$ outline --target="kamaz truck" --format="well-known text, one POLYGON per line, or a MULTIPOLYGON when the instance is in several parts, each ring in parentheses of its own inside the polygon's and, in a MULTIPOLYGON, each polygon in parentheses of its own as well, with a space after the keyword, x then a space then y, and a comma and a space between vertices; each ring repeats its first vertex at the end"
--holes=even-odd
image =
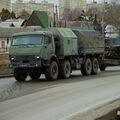
POLYGON ((9 56, 11 63, 12 66, 14 70, 14 76, 17 81, 25 81, 28 75, 33 79, 39 79, 40 75, 44 73, 47 80, 66 79, 70 77, 71 73, 73 70, 77 70, 81 71, 82 75, 86 75, 97 74, 98 72, 99 64, 101 64, 102 57, 104 53, 104 39, 102 35, 98 32, 93 30, 88 30, 88 31, 76 29, 62 28, 45 28, 37 31, 20 33, 15 34, 12 36, 11 45, 9 52, 9 56))

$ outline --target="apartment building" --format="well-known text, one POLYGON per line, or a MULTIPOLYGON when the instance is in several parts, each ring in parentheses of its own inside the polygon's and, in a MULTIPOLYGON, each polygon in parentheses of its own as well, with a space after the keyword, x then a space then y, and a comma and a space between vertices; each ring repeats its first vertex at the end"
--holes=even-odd
POLYGON ((86 10, 86 6, 87 6, 86 0, 59 0, 59 17, 61 18, 62 15, 65 9, 72 10, 76 9, 81 10, 86 10))
POLYGON ((45 1, 45 0, 40 3, 34 3, 36 2, 32 0, 29 2, 24 3, 22 0, 17 0, 16 2, 12 4, 12 8, 14 12, 15 12, 18 17, 20 13, 20 12, 24 10, 31 14, 34 10, 41 11, 46 11, 50 17, 51 16, 53 19, 54 17, 54 4, 52 3, 48 3, 48 1, 45 1))

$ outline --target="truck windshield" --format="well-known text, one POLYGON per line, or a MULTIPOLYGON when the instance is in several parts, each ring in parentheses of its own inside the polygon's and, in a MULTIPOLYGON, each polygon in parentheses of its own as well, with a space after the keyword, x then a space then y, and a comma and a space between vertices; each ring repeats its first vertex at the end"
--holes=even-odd
POLYGON ((12 42, 13 47, 14 46, 21 45, 41 45, 43 43, 44 39, 45 38, 41 35, 25 35, 21 36, 17 36, 13 37, 12 42))

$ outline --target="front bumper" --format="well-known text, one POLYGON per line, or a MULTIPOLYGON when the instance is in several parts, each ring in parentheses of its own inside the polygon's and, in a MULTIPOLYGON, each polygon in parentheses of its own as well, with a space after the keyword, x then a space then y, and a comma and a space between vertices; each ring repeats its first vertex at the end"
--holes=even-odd
POLYGON ((11 67, 16 68, 26 68, 37 67, 41 67, 42 65, 41 64, 41 60, 38 60, 34 61, 11 61, 11 67))

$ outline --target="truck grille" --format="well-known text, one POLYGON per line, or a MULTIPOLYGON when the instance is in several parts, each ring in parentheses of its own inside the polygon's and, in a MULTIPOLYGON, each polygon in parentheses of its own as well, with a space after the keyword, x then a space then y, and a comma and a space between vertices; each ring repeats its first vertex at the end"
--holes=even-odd
POLYGON ((16 60, 31 60, 35 59, 35 56, 16 56, 16 60))
POLYGON ((23 60, 23 63, 29 63, 29 60, 23 60))

